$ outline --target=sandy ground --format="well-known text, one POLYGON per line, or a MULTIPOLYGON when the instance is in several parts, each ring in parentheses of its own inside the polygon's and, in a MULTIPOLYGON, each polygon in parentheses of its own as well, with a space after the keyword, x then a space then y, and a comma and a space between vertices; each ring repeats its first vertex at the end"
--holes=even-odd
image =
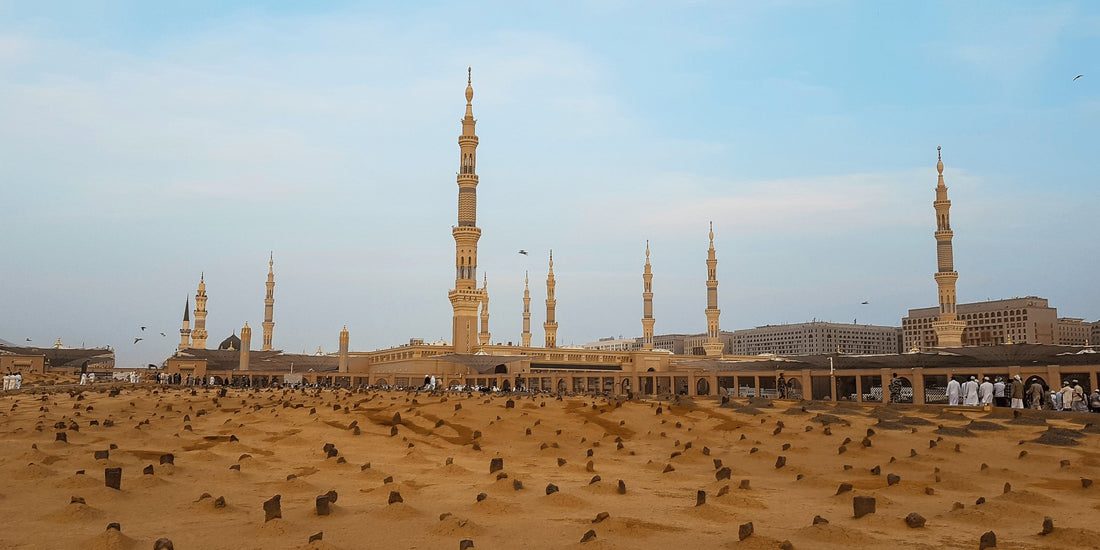
POLYGON ((387 392, 231 390, 219 400, 216 392, 124 386, 116 396, 104 389, 0 396, 0 548, 151 549, 158 538, 171 538, 176 549, 369 548, 458 548, 465 538, 477 548, 779 548, 785 540, 795 548, 977 548, 982 532, 995 531, 999 548, 1100 548, 1100 416, 1025 412, 1019 419, 1009 411, 954 413, 935 407, 863 407, 817 403, 696 400, 679 403, 543 396, 496 396, 387 392), (876 513, 854 519, 853 496, 874 496, 876 513), (265 522, 264 501, 280 494, 282 517, 265 522), (317 497, 333 490, 338 495, 327 516, 317 515, 317 497), (122 468, 121 489, 105 487, 105 468, 122 468), (914 511, 927 520, 922 528, 908 528, 904 518, 914 511), (1039 536, 1045 516, 1053 519, 1054 532, 1039 536), (739 526, 750 522, 754 533, 739 542, 739 526), (503 470, 489 473, 493 458, 503 458, 503 470), (404 502, 388 503, 395 491, 404 502), (1099 482, 1085 489, 1082 478, 1099 482), (853 490, 836 494, 844 482, 853 490), (581 543, 589 529, 596 537, 581 543), (548 483, 560 489, 548 496, 548 483))

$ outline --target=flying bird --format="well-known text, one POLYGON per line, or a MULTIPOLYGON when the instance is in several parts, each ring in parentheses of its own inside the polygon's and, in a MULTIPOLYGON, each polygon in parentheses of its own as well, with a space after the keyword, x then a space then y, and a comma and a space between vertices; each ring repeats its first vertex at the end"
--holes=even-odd
POLYGON ((145 331, 146 327, 147 326, 141 326, 140 329, 141 331, 145 331))
POLYGON ((166 334, 162 332, 160 332, 160 334, 162 337, 166 337, 166 334))
POLYGON ((518 253, 527 256, 528 254, 529 253, 525 250, 522 250, 522 249, 518 251, 518 253))
POLYGON ((144 338, 135 338, 133 343, 136 344, 140 341, 144 340, 142 339, 144 338))
POLYGON ((863 301, 862 300, 861 305, 868 305, 869 303, 869 301, 863 301))
POLYGON ((1081 74, 1078 74, 1071 80, 1074 81, 1075 81, 1085 75, 1081 74))
POLYGON ((26 338, 27 343, 28 342, 29 342, 33 341, 29 338, 26 338))

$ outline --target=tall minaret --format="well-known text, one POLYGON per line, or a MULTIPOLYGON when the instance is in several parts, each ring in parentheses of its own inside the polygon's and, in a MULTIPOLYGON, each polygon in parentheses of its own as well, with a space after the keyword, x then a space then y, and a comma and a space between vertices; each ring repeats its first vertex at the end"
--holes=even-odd
POLYGON ((244 371, 249 370, 251 339, 251 329, 246 321, 245 325, 241 328, 241 344, 239 354, 239 370, 244 371))
POLYGON ((182 327, 180 331, 181 338, 179 346, 179 350, 191 348, 191 340, 189 296, 185 299, 185 307, 183 316, 182 327))
POLYGON ((643 328, 643 335, 642 350, 652 350, 654 346, 653 337, 653 331, 655 320, 653 316, 652 297, 653 299, 652 284, 652 274, 651 269, 649 244, 647 239, 645 255, 646 257, 644 268, 643 277, 643 317, 641 321, 643 328))
POLYGON ((555 315, 556 301, 554 292, 556 284, 553 271, 553 258, 551 249, 549 257, 549 269, 546 283, 547 289, 546 310, 546 322, 544 323, 545 339, 545 348, 556 348, 556 336, 558 324, 555 319, 555 315))
POLYGON ((460 170, 457 176, 458 188, 458 225, 452 228, 452 234, 456 244, 456 287, 447 294, 453 309, 453 345, 455 353, 471 353, 476 341, 478 314, 477 310, 482 298, 482 293, 476 286, 477 246, 481 231, 476 225, 476 190, 478 183, 476 172, 476 150, 478 138, 475 132, 476 122, 472 113, 473 92, 469 68, 468 83, 465 94, 467 100, 465 116, 462 121, 462 132, 458 139, 460 150, 460 170))
POLYGON ((956 282, 959 274, 954 270, 952 245, 953 233, 950 227, 950 209, 951 203, 948 199, 947 188, 944 183, 941 149, 937 147, 938 163, 937 161, 938 181, 936 189, 936 199, 933 203, 937 218, 937 228, 936 232, 938 269, 934 276, 938 287, 940 309, 939 320, 932 323, 938 347, 959 347, 963 346, 962 337, 966 323, 958 320, 956 309, 956 282))
POLYGON ((206 304, 207 298, 204 280, 204 274, 201 274, 196 296, 196 308, 194 311, 195 323, 195 327, 192 333, 192 347, 195 349, 205 349, 208 334, 205 328, 205 323, 207 315, 206 304))
POLYGON ((720 338, 719 316, 721 312, 718 306, 718 296, 717 292, 718 282, 716 272, 717 263, 714 242, 713 224, 711 221, 709 236, 710 242, 707 261, 708 278, 706 283, 707 291, 707 306, 706 310, 707 326, 707 340, 703 345, 706 356, 721 356, 724 348, 720 338))
POLYGON ((479 345, 484 346, 489 345, 491 336, 489 330, 489 295, 487 289, 487 274, 483 274, 483 288, 482 286, 483 299, 481 305, 481 313, 480 317, 481 325, 481 329, 478 337, 479 345))
POLYGON ((269 271, 266 284, 265 313, 264 322, 262 323, 263 339, 261 351, 272 351, 273 328, 274 324, 273 319, 273 310, 274 300, 273 291, 275 285, 273 271, 273 251, 269 259, 269 271))
POLYGON ((529 276, 526 270, 525 272, 525 285, 523 299, 522 329, 521 338, 521 345, 525 347, 530 347, 531 343, 530 320, 531 315, 530 310, 529 276))
POLYGON ((339 336, 339 359, 338 372, 344 373, 348 372, 348 358, 349 334, 345 324, 339 336))

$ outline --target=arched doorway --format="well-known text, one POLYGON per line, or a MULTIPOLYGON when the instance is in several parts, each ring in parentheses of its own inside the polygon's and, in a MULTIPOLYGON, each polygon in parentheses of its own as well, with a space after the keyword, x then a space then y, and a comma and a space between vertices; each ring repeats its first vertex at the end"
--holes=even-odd
POLYGON ((509 380, 505 379, 502 384, 501 387, 502 391, 511 391, 512 386, 509 380))
POLYGON ((567 391, 567 385, 565 379, 559 379, 557 383, 557 392, 560 393, 566 393, 567 391))
POLYGON ((384 378, 380 378, 375 381, 374 385, 379 386, 387 386, 389 385, 386 379, 384 378))
POLYGON ((506 365, 502 364, 495 366, 493 373, 496 374, 507 374, 508 372, 506 365))
POLYGON ((801 381, 798 379, 793 377, 786 380, 786 385, 785 394, 788 399, 803 399, 803 387, 801 381))
POLYGON ((696 383, 696 395, 710 395, 710 385, 709 381, 705 378, 699 378, 696 383))
POLYGON ((631 389, 631 380, 628 378, 622 380, 621 385, 621 393, 625 395, 630 393, 631 389))

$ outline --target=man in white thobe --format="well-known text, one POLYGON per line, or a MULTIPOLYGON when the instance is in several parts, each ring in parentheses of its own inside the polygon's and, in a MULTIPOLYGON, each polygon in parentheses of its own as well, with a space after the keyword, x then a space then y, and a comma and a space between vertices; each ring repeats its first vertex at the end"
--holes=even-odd
POLYGON ((959 398, 961 391, 961 386, 958 380, 952 377, 947 384, 948 405, 953 406, 957 406, 959 403, 959 398))
POLYGON ((17 372, 14 377, 14 389, 19 390, 21 389, 22 379, 22 377, 21 372, 17 372))
POLYGON ((979 385, 975 376, 972 376, 963 386, 963 405, 968 406, 975 406, 979 405, 979 385))
POLYGON ((994 386, 990 381, 989 377, 983 377, 983 382, 980 384, 979 389, 980 402, 983 406, 992 404, 994 396, 994 386))

